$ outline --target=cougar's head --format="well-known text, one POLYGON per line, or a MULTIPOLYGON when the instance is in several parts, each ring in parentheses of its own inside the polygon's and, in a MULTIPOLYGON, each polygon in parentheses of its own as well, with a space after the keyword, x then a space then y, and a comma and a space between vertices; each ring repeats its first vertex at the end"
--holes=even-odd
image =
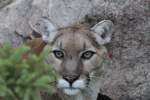
POLYGON ((110 42, 111 38, 112 28, 113 24, 112 22, 108 20, 104 20, 100 22, 91 28, 86 27, 81 25, 59 29, 50 22, 49 20, 45 19, 41 19, 37 21, 37 24, 33 25, 34 30, 39 29, 42 34, 43 41, 47 42, 48 44, 52 49, 52 50, 49 55, 49 60, 58 74, 57 87, 58 89, 68 95, 75 95, 79 93, 87 87, 92 79, 91 80, 90 74, 91 76, 92 72, 101 67, 102 57, 105 52, 105 49, 103 45, 110 42))

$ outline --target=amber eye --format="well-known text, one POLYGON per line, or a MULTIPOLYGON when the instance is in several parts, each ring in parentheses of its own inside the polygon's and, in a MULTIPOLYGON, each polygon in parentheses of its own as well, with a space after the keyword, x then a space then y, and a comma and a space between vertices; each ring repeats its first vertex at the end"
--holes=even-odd
POLYGON ((53 53, 54 54, 56 58, 60 59, 64 58, 64 53, 60 50, 54 50, 53 53))
POLYGON ((83 53, 81 57, 82 59, 87 60, 91 58, 92 58, 92 56, 96 53, 92 51, 87 51, 83 53))

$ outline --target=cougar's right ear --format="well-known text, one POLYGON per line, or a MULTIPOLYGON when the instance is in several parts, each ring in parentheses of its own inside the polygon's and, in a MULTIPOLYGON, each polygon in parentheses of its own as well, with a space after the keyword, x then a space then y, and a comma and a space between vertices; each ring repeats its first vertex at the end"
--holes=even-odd
POLYGON ((51 22, 50 21, 50 20, 44 17, 44 18, 35 19, 33 20, 35 21, 29 22, 30 27, 36 32, 40 34, 41 34, 42 38, 43 41, 47 43, 51 43, 57 35, 58 34, 57 31, 57 26, 55 25, 51 22))
POLYGON ((91 28, 91 31, 95 32, 94 33, 93 35, 95 39, 95 42, 96 40, 99 45, 103 45, 109 43, 111 40, 111 38, 114 26, 113 22, 109 20, 104 20, 102 21, 101 21, 91 28))

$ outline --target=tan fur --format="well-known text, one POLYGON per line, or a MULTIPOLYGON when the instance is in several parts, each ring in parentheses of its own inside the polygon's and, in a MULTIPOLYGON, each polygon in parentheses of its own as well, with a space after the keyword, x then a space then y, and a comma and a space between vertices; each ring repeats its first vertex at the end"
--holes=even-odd
MULTIPOLYGON (((96 100, 97 94, 99 93, 100 85, 99 83, 101 76, 102 69, 104 65, 101 63, 103 63, 105 58, 106 58, 106 54, 107 52, 104 46, 100 45, 102 46, 96 47, 97 46, 93 45, 94 39, 93 41, 88 38, 87 35, 87 34, 92 33, 85 27, 72 27, 70 28, 66 28, 59 30, 59 33, 63 35, 60 36, 55 38, 57 38, 51 47, 59 47, 59 44, 62 43, 62 47, 65 51, 66 49, 67 54, 69 54, 73 56, 78 55, 78 52, 83 49, 84 44, 82 43, 85 43, 87 47, 85 48, 91 48, 96 50, 96 54, 94 58, 90 61, 88 62, 87 60, 87 65, 84 66, 84 70, 83 73, 86 73, 91 71, 95 73, 95 79, 93 75, 93 77, 91 81, 90 85, 89 85, 92 90, 92 91, 88 88, 78 95, 74 96, 68 96, 63 93, 62 93, 58 91, 59 95, 60 96, 62 100, 96 100), (100 67, 95 69, 97 70, 93 70, 95 66, 96 67, 100 67)), ((50 58, 51 60, 50 64, 54 64, 53 65, 58 73, 62 68, 61 63, 60 61, 56 59, 50 54, 50 58)), ((73 66, 72 63, 70 67, 72 67, 73 66)), ((60 78, 61 76, 59 72, 60 78)), ((76 60, 78 60, 77 58, 76 60)), ((55 100, 54 98, 53 100, 55 100)), ((81 76, 82 78, 82 75, 81 76)), ((84 78, 84 75, 83 76, 84 78)))

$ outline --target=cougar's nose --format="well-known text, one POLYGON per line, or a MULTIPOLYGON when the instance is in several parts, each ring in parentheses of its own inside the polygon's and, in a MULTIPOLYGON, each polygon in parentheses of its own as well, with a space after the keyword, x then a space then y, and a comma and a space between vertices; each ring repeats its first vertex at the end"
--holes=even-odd
POLYGON ((76 81, 78 78, 79 80, 79 75, 63 75, 63 78, 70 83, 71 86, 75 80, 76 81))

